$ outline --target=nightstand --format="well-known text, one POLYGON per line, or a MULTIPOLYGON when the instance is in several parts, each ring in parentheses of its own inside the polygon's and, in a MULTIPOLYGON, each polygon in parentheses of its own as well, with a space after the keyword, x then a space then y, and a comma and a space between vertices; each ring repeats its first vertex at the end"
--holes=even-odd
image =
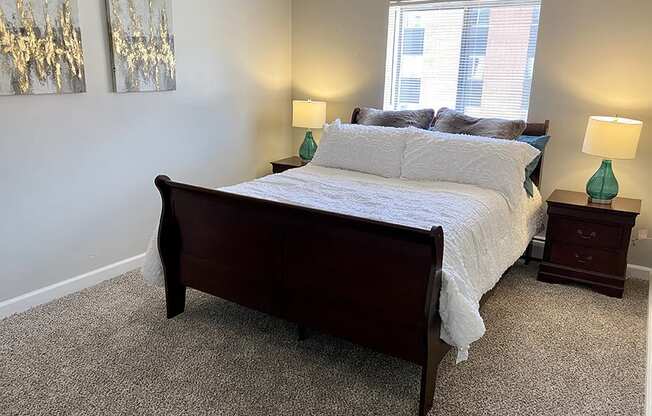
POLYGON ((302 167, 308 164, 310 162, 305 161, 298 157, 296 156, 284 159, 272 162, 271 162, 273 169, 273 173, 281 173, 288 170, 302 167))
POLYGON ((583 193, 557 190, 548 198, 548 223, 543 261, 540 266, 538 280, 553 283, 575 282, 589 285, 596 291, 614 297, 623 297, 628 253, 632 229, 641 210, 641 200, 616 198, 611 205, 589 204, 587 195, 583 193))

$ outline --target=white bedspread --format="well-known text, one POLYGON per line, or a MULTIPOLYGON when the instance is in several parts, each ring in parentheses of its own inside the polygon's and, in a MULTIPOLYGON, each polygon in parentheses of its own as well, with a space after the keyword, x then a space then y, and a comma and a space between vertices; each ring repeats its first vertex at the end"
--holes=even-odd
MULTIPOLYGON (((533 198, 528 198, 524 191, 522 203, 512 209, 502 195, 495 191, 480 188, 476 186, 445 182, 410 181, 399 179, 391 179, 350 171, 309 165, 302 168, 221 189, 223 191, 341 213, 429 230, 434 224, 443 226, 445 243, 440 311, 442 321, 441 338, 450 345, 457 347, 459 361, 467 360, 469 345, 485 334, 485 326, 479 311, 479 301, 483 294, 492 289, 507 269, 517 261, 542 225, 544 212, 540 193, 536 190, 533 198)), ((143 271, 146 281, 161 286, 164 282, 154 237, 148 251, 143 271)))

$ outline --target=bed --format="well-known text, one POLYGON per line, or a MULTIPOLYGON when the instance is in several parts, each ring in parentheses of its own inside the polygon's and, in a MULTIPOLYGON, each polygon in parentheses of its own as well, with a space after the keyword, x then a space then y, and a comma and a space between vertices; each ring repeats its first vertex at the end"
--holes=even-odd
MULTIPOLYGON (((164 279, 168 319, 184 312, 186 288, 192 288, 298 324, 300 339, 310 327, 422 366, 419 415, 425 416, 432 406, 438 364, 453 344, 458 347, 458 359, 465 359, 469 345, 485 332, 478 305, 507 269, 525 252, 543 219, 541 196, 535 186, 535 195, 513 210, 496 192, 471 185, 446 182, 408 181, 310 164, 305 167, 218 190, 205 189, 172 181, 163 175, 154 180, 164 202, 155 247, 148 256, 150 262, 160 258, 164 279), (473 279, 455 275, 464 269, 473 279)), ((547 135, 548 122, 528 125, 526 135, 547 135)), ((536 185, 540 184, 541 169, 537 169, 531 178, 536 185)))

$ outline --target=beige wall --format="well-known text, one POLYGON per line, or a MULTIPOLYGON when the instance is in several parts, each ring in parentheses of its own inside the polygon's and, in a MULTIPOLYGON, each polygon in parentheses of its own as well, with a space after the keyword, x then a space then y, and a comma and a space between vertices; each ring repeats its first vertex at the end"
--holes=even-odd
MULTIPOLYGON (((633 161, 615 161, 615 170, 621 184, 621 195, 643 199, 644 211, 638 222, 639 228, 652 228, 652 26, 649 21, 652 14, 652 2, 648 0, 625 0, 619 1, 597 0, 543 0, 540 35, 537 51, 530 116, 532 120, 547 118, 551 119, 553 140, 545 159, 543 192, 546 196, 556 188, 583 190, 587 180, 599 166, 600 159, 580 153, 589 115, 619 115, 643 120, 645 124, 637 159, 633 161)), ((652 267, 652 241, 645 241, 631 249, 630 263, 652 267)))
MULTIPOLYGON (((348 121, 355 106, 371 106, 382 107, 383 95, 386 40, 389 0, 293 0, 292 13, 293 34, 292 39, 292 61, 293 95, 294 99, 326 100, 328 104, 327 119, 332 120, 339 118, 348 121)), ((295 146, 299 148, 304 132, 299 129, 294 129, 295 146)))
MULTIPOLYGON (((556 188, 582 191, 587 180, 599 166, 599 159, 581 154, 581 146, 588 116, 592 114, 616 114, 643 120, 646 124, 638 157, 635 161, 616 161, 616 173, 621 182, 622 195, 644 199, 644 211, 638 223, 640 229, 652 227, 652 26, 648 23, 652 12, 652 2, 648 0, 543 0, 540 34, 536 62, 530 116, 531 121, 551 119, 553 140, 545 160, 543 192, 546 197, 556 188)), ((359 105, 382 106, 383 98, 387 16, 388 5, 386 0, 293 0, 293 95, 297 100, 309 97, 329 101, 328 119, 347 118, 354 107, 359 105)), ((652 241, 645 241, 632 248, 630 263, 652 267, 652 241)), ((295 146, 300 142, 301 132, 295 132, 295 146)))
MULTIPOLYGON (((0 301, 142 253, 159 211, 159 198, 151 182, 156 174, 165 173, 176 179, 207 186, 220 186, 253 178, 269 171, 268 160, 295 153, 303 133, 295 128, 290 144, 290 97, 328 100, 328 119, 347 119, 355 105, 382 106, 388 0, 293 0, 290 14, 290 0, 249 0, 234 7, 230 0, 199 0, 175 3, 174 12, 178 67, 178 92, 119 95, 111 93, 107 33, 103 0, 79 2, 89 92, 85 94, 60 96, 0 97, 2 132, 0 136, 0 226, 0 301)), ((644 120, 646 125, 638 160, 615 162, 624 195, 643 198, 645 209, 638 225, 652 228, 652 28, 649 24, 652 2, 645 0, 544 0, 530 119, 551 119, 554 139, 546 159, 543 191, 546 196, 555 188, 581 189, 600 161, 580 153, 580 148, 587 117, 591 114, 618 114, 644 120)), ((632 250, 631 263, 652 266, 652 242, 647 241, 632 250)))
POLYGON ((160 210, 160 200, 152 182, 156 174, 165 173, 177 180, 208 186, 232 184, 269 172, 269 161, 291 153, 290 132, 290 0, 199 0, 174 2, 173 10, 178 70, 178 90, 174 92, 117 95, 112 92, 104 0, 82 0, 79 4, 88 93, 60 96, 0 97, 0 260, 0 301, 73 277, 144 252, 160 210))

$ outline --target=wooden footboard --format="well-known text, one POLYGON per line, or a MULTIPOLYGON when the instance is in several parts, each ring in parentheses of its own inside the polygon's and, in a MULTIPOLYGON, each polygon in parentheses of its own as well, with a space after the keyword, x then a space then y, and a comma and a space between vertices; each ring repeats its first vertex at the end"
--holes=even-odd
POLYGON ((423 366, 419 415, 425 416, 432 406, 438 364, 450 347, 440 340, 439 298, 443 250, 443 230, 437 226, 428 231, 205 189, 173 182, 167 176, 159 176, 156 181, 163 203, 158 243, 165 274, 167 314, 170 319, 184 311, 185 289, 189 287, 296 323, 301 327, 312 328, 423 366))

